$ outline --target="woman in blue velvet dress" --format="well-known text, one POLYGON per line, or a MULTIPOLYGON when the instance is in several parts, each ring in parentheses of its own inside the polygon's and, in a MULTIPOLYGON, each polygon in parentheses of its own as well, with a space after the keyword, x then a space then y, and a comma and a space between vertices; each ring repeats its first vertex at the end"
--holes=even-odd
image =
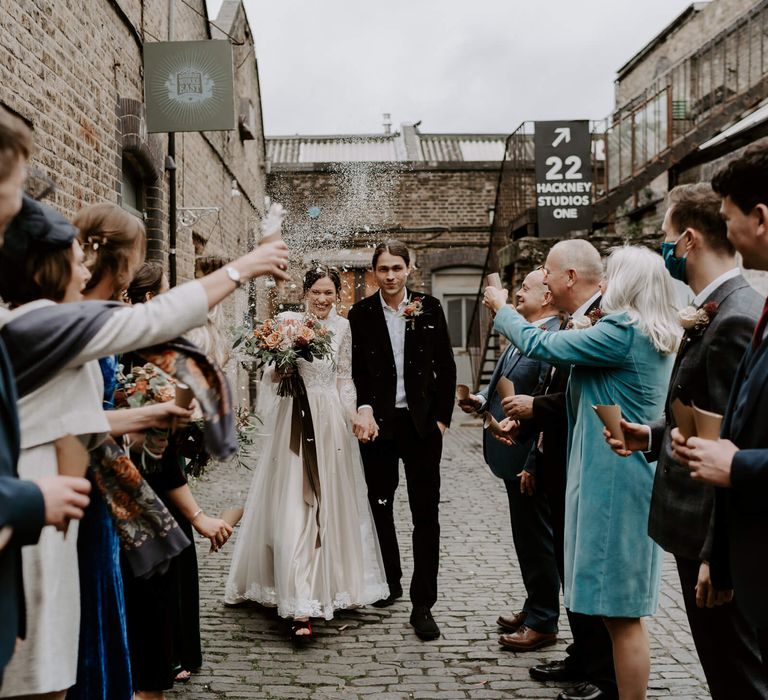
POLYGON ((680 331, 672 286, 660 256, 642 247, 623 247, 608 257, 606 287, 602 302, 603 317, 590 328, 552 333, 541 331, 505 304, 506 293, 488 287, 484 301, 496 314, 494 327, 525 355, 551 363, 573 365, 567 392, 569 431, 565 541, 565 605, 571 611, 603 617, 612 639, 620 698, 645 698, 650 666, 649 644, 641 618, 653 614, 657 608, 660 577, 661 551, 646 533, 655 466, 637 452, 630 461, 614 454, 602 438, 603 426, 592 406, 617 403, 626 419, 644 424, 661 416, 680 331))

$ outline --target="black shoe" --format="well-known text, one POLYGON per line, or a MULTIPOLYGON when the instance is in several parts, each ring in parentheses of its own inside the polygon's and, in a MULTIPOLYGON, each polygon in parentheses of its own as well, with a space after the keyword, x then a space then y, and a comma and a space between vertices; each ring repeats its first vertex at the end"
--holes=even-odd
POLYGON ((607 697, 600 688, 587 682, 583 682, 572 688, 567 689, 563 691, 557 696, 557 700, 596 700, 607 697))
POLYGON ((568 681, 582 681, 584 678, 583 674, 569 666, 565 660, 559 660, 533 666, 529 670, 529 674, 534 680, 541 681, 553 681, 557 682, 568 681))
POLYGON ((416 635, 421 639, 426 641, 438 639, 440 636, 440 630, 433 617, 429 608, 422 606, 418 606, 413 609, 410 618, 410 623, 414 628, 416 635))
POLYGON ((390 594, 387 598, 381 599, 371 604, 375 607, 380 608, 391 606, 397 599, 401 598, 403 594, 403 590, 401 586, 397 586, 396 588, 390 588, 390 594))

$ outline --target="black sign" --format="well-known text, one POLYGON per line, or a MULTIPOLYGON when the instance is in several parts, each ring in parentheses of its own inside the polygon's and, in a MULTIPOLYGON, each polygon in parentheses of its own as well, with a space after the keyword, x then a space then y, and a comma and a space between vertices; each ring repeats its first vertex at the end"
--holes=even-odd
POLYGON ((555 237, 574 231, 592 229, 592 195, 591 139, 588 120, 535 122, 535 165, 538 230, 540 237, 555 237))

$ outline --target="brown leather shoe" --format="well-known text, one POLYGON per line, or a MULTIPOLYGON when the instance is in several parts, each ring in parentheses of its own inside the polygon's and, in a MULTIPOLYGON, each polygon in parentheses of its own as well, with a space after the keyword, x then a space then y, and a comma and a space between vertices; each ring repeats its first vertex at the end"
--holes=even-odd
POLYGON ((524 625, 523 625, 514 633, 508 634, 504 634, 499 637, 499 644, 506 649, 519 652, 530 651, 557 643, 557 633, 544 633, 538 632, 524 625))
POLYGON ((500 615, 496 621, 498 626, 509 632, 516 632, 524 623, 527 616, 526 612, 522 611, 517 613, 513 613, 510 615, 500 615))

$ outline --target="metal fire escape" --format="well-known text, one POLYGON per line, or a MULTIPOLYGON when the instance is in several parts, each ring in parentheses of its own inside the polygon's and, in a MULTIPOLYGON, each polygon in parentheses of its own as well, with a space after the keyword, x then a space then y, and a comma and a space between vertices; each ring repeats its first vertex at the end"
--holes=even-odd
MULTIPOLYGON (((635 197, 656 178, 696 152, 699 147, 768 101, 768 0, 764 0, 701 47, 656 78, 644 92, 616 110, 605 120, 593 123, 594 220, 596 226, 606 225, 630 198, 635 197)), ((481 303, 485 274, 498 270, 497 253, 512 239, 537 235, 535 197, 533 122, 525 122, 508 137, 497 189, 494 221, 490 235, 483 279, 470 324, 467 340, 476 390, 488 381, 498 356, 499 345, 488 314, 481 303)))

